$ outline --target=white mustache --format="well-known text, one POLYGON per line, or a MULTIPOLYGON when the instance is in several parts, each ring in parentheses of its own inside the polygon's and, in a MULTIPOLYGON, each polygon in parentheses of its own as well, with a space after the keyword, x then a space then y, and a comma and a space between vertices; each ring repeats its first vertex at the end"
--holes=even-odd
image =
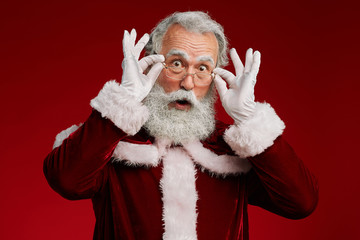
POLYGON ((168 103, 180 100, 185 100, 192 104, 193 105, 195 106, 200 103, 199 102, 196 97, 193 91, 188 91, 181 89, 178 90, 174 92, 170 92, 172 93, 167 94, 167 97, 168 103))

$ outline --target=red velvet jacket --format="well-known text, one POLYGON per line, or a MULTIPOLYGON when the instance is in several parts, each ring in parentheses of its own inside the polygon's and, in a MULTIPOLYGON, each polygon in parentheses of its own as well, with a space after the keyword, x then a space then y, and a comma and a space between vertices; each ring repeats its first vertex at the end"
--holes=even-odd
MULTIPOLYGON (((63 143, 49 154, 44 163, 44 169, 45 175, 51 187, 65 198, 74 200, 79 199, 92 198, 96 220, 94 239, 138 239, 157 240, 162 239, 163 230, 162 213, 162 195, 159 185, 162 174, 162 164, 150 168, 129 166, 124 162, 114 162, 110 161, 114 149, 120 140, 140 144, 151 144, 154 140, 142 131, 133 137, 128 137, 110 121, 101 117, 98 112, 94 111, 87 121, 76 131, 69 136, 63 143)), ((285 217, 296 219, 304 217, 311 213, 317 202, 317 187, 314 178, 304 166, 302 162, 282 137, 278 137, 272 146, 259 155, 248 158, 253 168, 246 174, 225 177, 213 176, 206 170, 196 172, 196 188, 199 198, 197 202, 197 230, 198 239, 210 240, 229 239, 248 239, 248 228, 247 207, 248 203, 259 206, 285 217)), ((218 124, 218 131, 210 138, 203 142, 205 148, 209 148, 217 154, 233 153, 221 138, 225 125, 218 124)))
MULTIPOLYGON (((279 136, 257 154, 249 154, 244 158, 239 151, 246 152, 248 148, 233 146, 232 140, 239 141, 238 137, 229 138, 229 126, 218 122, 214 134, 204 141, 181 146, 174 146, 156 141, 142 129, 132 135, 123 131, 114 117, 105 116, 102 108, 98 111, 94 110, 85 123, 58 136, 58 142, 53 150, 44 161, 44 173, 51 187, 65 198, 73 200, 91 198, 93 203, 96 220, 94 239, 104 240, 111 239, 123 240, 138 239, 156 240, 165 239, 233 240, 238 239, 245 240, 249 239, 247 209, 248 203, 288 218, 297 219, 308 216, 316 206, 318 193, 315 179, 283 138, 279 136)), ((94 109, 99 108, 92 102, 94 109)))

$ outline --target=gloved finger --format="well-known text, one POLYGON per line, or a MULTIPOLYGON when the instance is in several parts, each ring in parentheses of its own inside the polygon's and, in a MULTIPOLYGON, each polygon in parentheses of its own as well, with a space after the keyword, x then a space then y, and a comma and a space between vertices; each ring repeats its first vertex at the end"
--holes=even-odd
POLYGON ((254 73, 256 78, 257 73, 258 75, 260 65, 260 61, 261 55, 259 51, 255 51, 253 55, 253 62, 251 67, 251 71, 250 71, 253 75, 254 73))
POLYGON ((222 100, 224 95, 225 95, 228 90, 226 84, 226 82, 218 75, 216 75, 214 79, 214 82, 217 90, 219 94, 221 100, 222 100))
POLYGON ((136 59, 139 59, 140 54, 143 49, 148 41, 149 41, 149 36, 146 32, 136 44, 134 48, 134 55, 136 59))
POLYGON ((135 29, 132 29, 130 33, 130 40, 129 44, 130 42, 130 47, 134 47, 135 46, 135 42, 137 34, 135 29))
POLYGON ((163 68, 163 65, 161 63, 157 63, 153 66, 152 67, 147 75, 150 80, 152 85, 154 84, 163 68))
POLYGON ((230 51, 230 56, 232 60, 234 67, 235 68, 236 76, 241 76, 243 72, 244 68, 243 63, 242 63, 240 58, 235 48, 232 48, 230 51))
POLYGON ((125 29, 122 43, 123 47, 123 51, 124 57, 125 58, 131 54, 129 46, 129 40, 130 36, 128 31, 126 30, 125 29))
POLYGON ((144 71, 150 66, 156 63, 165 61, 165 59, 163 55, 150 55, 141 59, 139 62, 140 70, 141 68, 142 72, 144 71))
POLYGON ((231 73, 231 72, 221 68, 216 68, 212 71, 216 74, 222 77, 229 85, 230 86, 234 84, 235 80, 235 75, 231 73))
POLYGON ((245 64, 244 72, 246 73, 250 72, 253 60, 253 49, 251 48, 249 48, 246 53, 246 57, 245 64))

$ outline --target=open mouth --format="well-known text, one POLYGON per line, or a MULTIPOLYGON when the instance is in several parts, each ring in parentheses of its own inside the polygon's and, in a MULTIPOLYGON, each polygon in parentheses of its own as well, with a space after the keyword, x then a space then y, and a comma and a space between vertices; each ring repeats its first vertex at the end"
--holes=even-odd
POLYGON ((181 105, 186 105, 190 104, 191 106, 191 103, 185 99, 183 99, 181 100, 174 101, 178 104, 181 105))
POLYGON ((191 109, 192 105, 192 104, 189 100, 185 99, 181 99, 174 101, 169 104, 170 109, 171 108, 174 108, 179 110, 183 110, 187 111, 191 109))

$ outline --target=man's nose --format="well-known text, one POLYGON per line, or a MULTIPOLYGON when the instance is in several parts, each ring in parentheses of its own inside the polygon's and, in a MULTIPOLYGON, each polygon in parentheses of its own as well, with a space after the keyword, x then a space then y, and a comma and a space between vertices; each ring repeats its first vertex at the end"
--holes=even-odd
POLYGON ((194 82, 194 80, 195 74, 187 73, 182 81, 181 80, 180 86, 186 90, 191 90, 195 87, 194 82))

